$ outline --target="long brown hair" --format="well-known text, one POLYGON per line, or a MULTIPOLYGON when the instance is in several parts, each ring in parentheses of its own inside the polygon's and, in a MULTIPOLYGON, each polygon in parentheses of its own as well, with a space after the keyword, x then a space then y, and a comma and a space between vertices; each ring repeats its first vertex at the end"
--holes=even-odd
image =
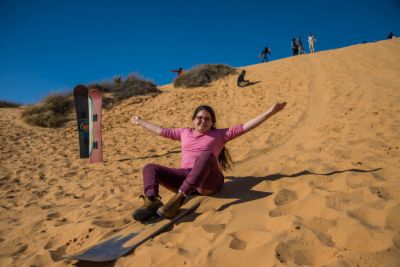
MULTIPOLYGON (((224 146, 220 153, 218 157, 218 160, 223 170, 227 170, 232 168, 231 167, 234 163, 227 148, 224 146)), ((216 116, 214 111, 210 106, 204 105, 200 105, 202 106, 197 107, 194 112, 192 118, 192 120, 194 120, 198 113, 203 110, 207 111, 211 116, 211 119, 213 124, 211 128, 212 129, 216 129, 215 124, 216 126, 216 116)))

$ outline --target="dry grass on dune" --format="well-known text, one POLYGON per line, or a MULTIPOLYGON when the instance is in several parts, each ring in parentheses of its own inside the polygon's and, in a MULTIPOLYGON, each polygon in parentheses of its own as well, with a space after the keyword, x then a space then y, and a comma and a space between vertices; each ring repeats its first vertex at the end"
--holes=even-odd
POLYGON ((104 92, 108 92, 113 94, 113 98, 117 104, 124 100, 128 99, 135 96, 146 95, 158 92, 157 86, 152 82, 144 79, 139 76, 134 74, 130 74, 126 79, 119 78, 119 77, 115 79, 111 82, 104 82, 94 85, 90 85, 96 87, 100 90, 104 92))
POLYGON ((20 104, 8 101, 0 100, 0 108, 12 108, 21 106, 20 104))
POLYGON ((54 93, 49 95, 42 101, 38 104, 29 106, 24 110, 21 116, 23 120, 27 123, 31 125, 50 128, 56 128, 64 125, 66 121, 70 120, 68 114, 71 110, 73 106, 72 94, 58 93, 54 93))
POLYGON ((190 70, 184 72, 173 81, 173 85, 177 88, 192 88, 208 86, 213 82, 226 76, 231 75, 236 73, 236 69, 226 65, 222 64, 203 64, 195 67, 190 70))
MULTIPOLYGON (((40 103, 33 105, 29 105, 22 114, 22 119, 29 124, 35 126, 50 128, 56 128, 64 126, 66 122, 74 119, 74 117, 71 113, 73 110, 74 105, 72 92, 67 93, 52 93, 44 98, 40 103)), ((96 88, 105 93, 110 93, 103 97, 103 107, 108 108, 117 105, 122 101, 135 96, 155 94, 159 92, 156 85, 152 82, 143 79, 137 75, 131 74, 125 79, 116 79, 111 82, 105 82, 98 84, 92 84, 88 85, 88 88, 96 88)), ((10 106, 12 103, 0 102, 0 105, 5 105, 10 106)))

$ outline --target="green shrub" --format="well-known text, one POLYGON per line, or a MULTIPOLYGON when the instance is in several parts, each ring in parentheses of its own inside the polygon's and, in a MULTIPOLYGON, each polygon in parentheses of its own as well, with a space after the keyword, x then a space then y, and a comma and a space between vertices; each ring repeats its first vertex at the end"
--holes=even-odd
POLYGON ((212 82, 226 76, 236 73, 236 69, 226 65, 222 64, 204 64, 195 67, 189 71, 183 72, 180 76, 175 79, 173 83, 175 88, 176 87, 190 88, 197 87, 201 87, 208 86, 212 82))
POLYGON ((63 124, 69 120, 68 116, 68 112, 72 109, 73 105, 71 94, 58 93, 54 93, 49 95, 41 102, 39 104, 27 107, 22 113, 22 117, 25 122, 32 125, 37 126, 51 128, 61 127, 63 124))
POLYGON ((19 104, 7 101, 1 100, 0 101, 0 108, 13 108, 18 107, 21 105, 19 104))

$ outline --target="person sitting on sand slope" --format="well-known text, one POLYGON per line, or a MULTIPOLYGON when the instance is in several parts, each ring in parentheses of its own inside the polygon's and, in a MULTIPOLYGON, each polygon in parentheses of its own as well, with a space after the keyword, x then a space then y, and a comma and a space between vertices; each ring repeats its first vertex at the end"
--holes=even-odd
POLYGON ((249 80, 245 80, 244 75, 245 77, 246 72, 247 71, 243 70, 242 71, 238 77, 237 81, 237 85, 240 87, 242 87, 247 86, 250 82, 249 80))
POLYGON ((243 70, 242 71, 238 77, 237 82, 237 86, 240 87, 244 87, 253 85, 258 83, 261 81, 256 81, 252 82, 249 80, 245 80, 245 76, 246 72, 247 71, 243 70))
POLYGON ((154 164, 147 164, 143 169, 144 195, 140 196, 145 200, 143 206, 135 210, 132 215, 135 220, 140 221, 144 221, 157 214, 164 218, 173 218, 178 212, 186 197, 196 192, 202 195, 211 195, 216 193, 223 187, 224 177, 221 168, 225 170, 229 168, 232 161, 227 150, 224 146, 227 142, 253 129, 280 111, 285 107, 286 102, 274 104, 270 109, 244 124, 239 124, 229 128, 221 129, 216 128, 216 118, 214 110, 210 107, 204 105, 197 107, 192 116, 193 128, 163 128, 138 116, 133 116, 130 121, 135 125, 139 125, 157 134, 170 139, 182 142, 182 155, 180 168, 171 168, 154 164), (159 184, 176 193, 165 205, 160 201, 159 190, 159 184))

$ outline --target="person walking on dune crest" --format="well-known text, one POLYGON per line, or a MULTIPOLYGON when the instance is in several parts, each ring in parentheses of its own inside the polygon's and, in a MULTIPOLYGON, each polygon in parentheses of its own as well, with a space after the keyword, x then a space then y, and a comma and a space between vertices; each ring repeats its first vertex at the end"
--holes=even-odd
POLYGON ((300 34, 297 39, 298 51, 299 56, 300 54, 304 54, 304 49, 300 36, 300 34))
POLYGON ((271 49, 269 47, 265 47, 259 56, 261 59, 262 57, 262 62, 268 62, 268 54, 271 55, 271 49))
POLYGON ((224 177, 222 170, 230 168, 232 161, 228 151, 225 147, 226 143, 253 129, 283 109, 285 108, 286 102, 275 104, 265 112, 245 123, 222 129, 216 127, 216 116, 214 110, 209 106, 202 105, 196 108, 192 116, 193 128, 164 128, 142 118, 138 116, 133 116, 130 121, 135 125, 141 126, 158 135, 181 142, 182 150, 181 164, 180 168, 171 168, 155 164, 147 164, 143 169, 143 175, 144 195, 140 196, 145 200, 143 206, 135 210, 132 215, 135 220, 140 221, 145 221, 158 214, 161 217, 170 219, 176 215, 187 197, 196 192, 202 195, 211 195, 216 193, 222 189, 224 182, 224 177), (176 193, 164 206, 159 195, 159 187, 160 185, 176 193))
POLYGON ((292 38, 292 42, 291 46, 292 52, 292 56, 295 56, 299 54, 299 48, 295 38, 292 38))
POLYGON ((314 36, 310 33, 309 32, 308 41, 310 53, 314 53, 315 52, 315 48, 314 48, 316 40, 314 36))

